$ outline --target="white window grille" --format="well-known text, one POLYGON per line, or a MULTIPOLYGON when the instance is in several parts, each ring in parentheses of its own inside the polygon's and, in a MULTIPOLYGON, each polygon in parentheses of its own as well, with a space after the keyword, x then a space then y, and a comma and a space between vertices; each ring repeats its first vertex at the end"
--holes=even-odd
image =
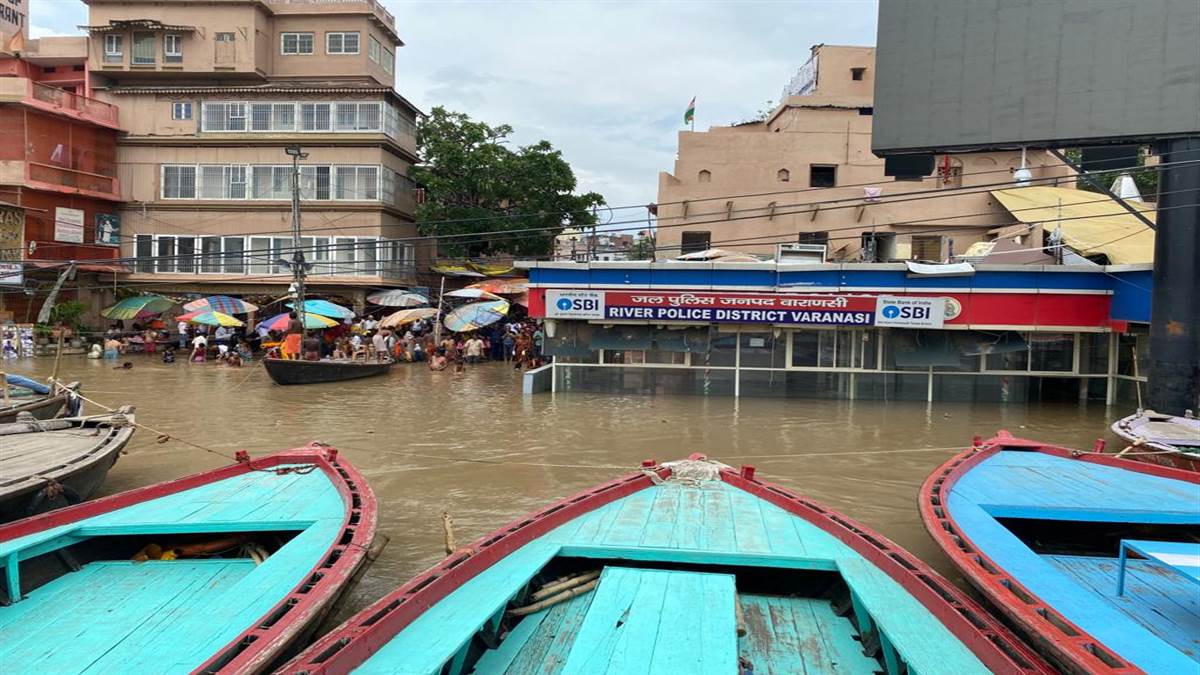
POLYGON ((314 53, 314 33, 285 32, 281 34, 281 54, 286 55, 306 55, 314 53))
POLYGON ((272 126, 272 104, 268 103, 258 103, 254 104, 250 104, 250 130, 255 131, 270 131, 272 126))
POLYGON ((163 44, 164 62, 182 62, 182 35, 178 34, 165 34, 163 44))
POLYGON ((203 199, 218 200, 227 198, 228 194, 226 186, 226 167, 219 165, 205 165, 199 167, 198 198, 203 199))
POLYGON ((326 103, 305 103, 300 105, 300 119, 302 131, 327 131, 331 129, 330 118, 330 104, 326 103))
POLYGON ((155 34, 151 32, 133 32, 132 63, 136 65, 153 65, 155 62, 155 34))
POLYGON ((296 104, 292 103, 273 103, 272 108, 271 131, 291 131, 295 129, 295 110, 296 104))
POLYGON ((196 166, 163 166, 162 179, 162 198, 167 199, 194 199, 196 195, 195 185, 196 181, 196 166))
POLYGON ((326 52, 329 54, 359 54, 359 32, 330 32, 326 34, 326 52))

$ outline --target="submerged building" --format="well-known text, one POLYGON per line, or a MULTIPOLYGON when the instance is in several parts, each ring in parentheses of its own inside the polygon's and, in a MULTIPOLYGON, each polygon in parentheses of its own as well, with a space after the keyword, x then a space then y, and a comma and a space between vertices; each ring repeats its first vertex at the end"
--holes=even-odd
POLYGON ((1109 403, 1132 400, 1144 377, 1152 278, 1150 265, 944 265, 841 263, 816 264, 673 262, 529 262, 531 316, 546 318, 545 352, 553 357, 553 390, 632 394, 687 394, 895 400, 1030 401, 1049 399, 1092 400, 1109 403))

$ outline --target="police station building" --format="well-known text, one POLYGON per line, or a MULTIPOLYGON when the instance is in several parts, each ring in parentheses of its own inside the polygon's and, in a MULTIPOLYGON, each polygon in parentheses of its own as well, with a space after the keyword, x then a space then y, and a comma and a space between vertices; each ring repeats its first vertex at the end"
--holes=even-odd
POLYGON ((1136 382, 1144 380, 1151 284, 1150 266, 839 264, 672 262, 529 262, 531 315, 546 319, 545 353, 553 356, 553 391, 911 400, 1031 401, 1050 399, 1087 399, 1110 404, 1134 399, 1136 382))

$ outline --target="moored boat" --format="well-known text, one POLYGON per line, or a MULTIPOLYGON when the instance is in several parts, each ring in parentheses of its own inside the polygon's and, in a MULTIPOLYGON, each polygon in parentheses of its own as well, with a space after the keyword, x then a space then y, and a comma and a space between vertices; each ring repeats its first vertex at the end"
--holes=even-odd
POLYGON ((1158 413, 1152 410, 1139 410, 1134 414, 1118 420, 1112 425, 1112 431, 1130 444, 1126 448, 1118 452, 1118 456, 1194 471, 1200 471, 1200 419, 1193 416, 1190 410, 1183 417, 1158 413))
POLYGON ((52 419, 65 411, 68 415, 78 414, 81 402, 77 395, 79 383, 60 384, 54 382, 43 387, 41 393, 36 391, 30 398, 13 398, 8 405, 0 405, 0 424, 14 422, 21 413, 28 413, 38 420, 52 419))
POLYGON ((1200 483, 1200 474, 1143 462, 1134 462, 1093 451, 1081 452, 1000 434, 971 448, 940 466, 923 485, 919 504, 927 530, 966 577, 1025 634, 1029 642, 1067 673, 1169 673, 1200 672, 1200 483))
POLYGON ((0 526, 0 557, 7 575, 0 594, 0 659, 6 673, 156 672, 261 673, 316 628, 363 563, 376 528, 376 503, 362 476, 333 449, 316 445, 251 460, 244 453, 230 466, 115 495, 0 526))
POLYGON ((0 425, 0 522, 22 518, 86 500, 91 497, 104 481, 109 470, 116 462, 135 431, 133 407, 124 407, 113 413, 94 416, 38 420, 27 414, 20 417, 20 421, 0 425))
POLYGON ((654 465, 561 501, 482 537, 353 617, 281 668, 285 673, 673 673, 922 672, 927 673, 1048 672, 1044 662, 934 571, 869 528, 777 486, 755 479, 752 466, 737 471, 695 455, 686 461, 654 465))
POLYGON ((269 376, 276 384, 289 385, 325 383, 344 381, 386 374, 391 368, 393 364, 392 360, 380 361, 325 360, 313 361, 294 359, 265 358, 263 362, 269 376))

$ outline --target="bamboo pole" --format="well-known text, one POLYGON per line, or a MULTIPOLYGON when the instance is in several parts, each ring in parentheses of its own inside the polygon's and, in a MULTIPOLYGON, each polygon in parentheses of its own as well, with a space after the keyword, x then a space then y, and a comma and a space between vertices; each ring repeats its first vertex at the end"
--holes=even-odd
POLYGON ((452 516, 447 512, 442 512, 442 521, 444 533, 444 543, 445 551, 447 555, 454 553, 457 548, 452 516))
POLYGON ((57 347, 53 369, 50 379, 53 383, 57 383, 59 370, 63 350, 64 330, 60 325, 57 343, 57 347))

